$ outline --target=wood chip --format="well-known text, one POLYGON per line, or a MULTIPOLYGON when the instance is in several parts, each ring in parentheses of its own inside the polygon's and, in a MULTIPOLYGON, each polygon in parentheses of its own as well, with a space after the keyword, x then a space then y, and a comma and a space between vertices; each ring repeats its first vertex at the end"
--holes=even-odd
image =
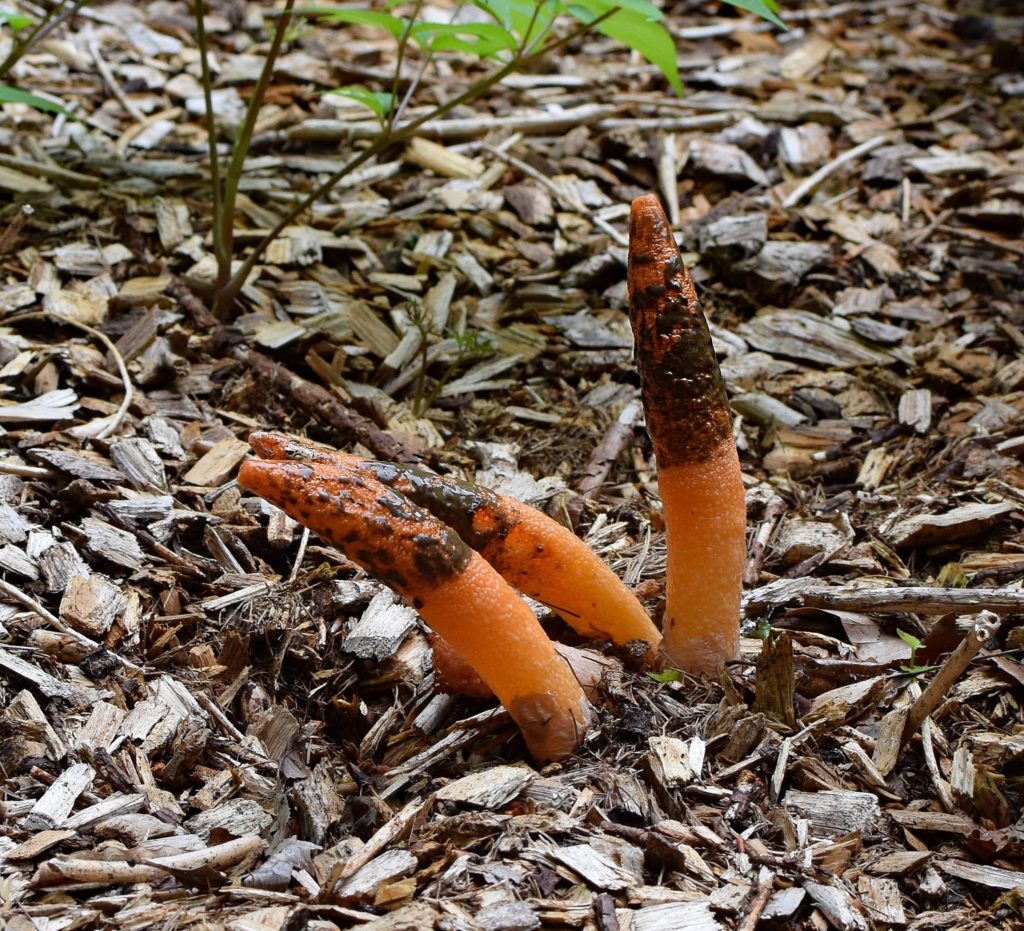
POLYGON ((195 464, 183 477, 183 482, 202 487, 217 487, 223 484, 235 470, 249 452, 249 444, 230 436, 218 442, 203 456, 195 464))

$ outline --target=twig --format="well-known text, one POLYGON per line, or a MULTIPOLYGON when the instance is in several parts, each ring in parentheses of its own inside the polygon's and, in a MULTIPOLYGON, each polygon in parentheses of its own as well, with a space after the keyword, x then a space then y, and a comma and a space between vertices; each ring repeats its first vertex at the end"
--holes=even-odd
POLYGON ((629 445, 635 434, 635 428, 642 410, 639 400, 634 399, 625 405, 618 417, 609 427, 600 441, 594 448, 583 471, 583 476, 577 484, 576 489, 582 499, 586 500, 592 498, 597 494, 618 457, 629 445))
POLYGON ((0 235, 0 256, 5 255, 13 246, 21 230, 34 212, 32 206, 27 204, 22 206, 19 211, 0 235))
POLYGON ((756 585, 760 577, 760 572, 768 551, 768 546, 789 506, 786 501, 777 495, 773 495, 766 504, 763 516, 748 549, 748 556, 744 576, 744 584, 751 587, 756 585))
POLYGON ((151 533, 137 526, 135 522, 123 516, 107 504, 100 503, 95 506, 111 523, 136 537, 139 543, 155 555, 170 565, 177 566, 183 573, 192 577, 205 580, 208 576, 198 566, 178 554, 155 538, 151 533))
POLYGON ((844 152, 820 168, 805 180, 785 198, 782 205, 785 209, 794 207, 810 194, 825 180, 846 164, 859 158, 863 155, 887 142, 891 141, 892 137, 891 133, 886 132, 872 138, 844 152))
POLYGON ((270 382, 288 395, 310 415, 323 424, 330 426, 343 437, 355 439, 369 447, 380 458, 408 465, 416 465, 422 462, 421 454, 400 442, 377 426, 370 420, 348 407, 329 391, 297 375, 283 365, 246 346, 236 346, 233 351, 235 358, 249 366, 254 376, 259 380, 270 382))
MULTIPOLYGON (((294 399, 300 408, 320 422, 332 427, 345 437, 352 437, 371 449, 375 456, 406 465, 419 465, 422 461, 420 454, 399 442, 371 420, 352 410, 327 389, 308 381, 249 346, 235 346, 232 354, 252 370, 256 377, 269 381, 294 399)), ((220 324, 204 303, 180 281, 174 281, 168 291, 203 329, 218 328, 220 324)))
POLYGON ((938 614, 953 612, 960 614, 976 614, 986 610, 999 615, 1024 613, 1024 589, 975 589, 922 587, 838 589, 821 586, 803 586, 802 580, 795 580, 773 592, 774 583, 750 594, 747 600, 747 614, 754 614, 767 608, 796 602, 806 607, 811 607, 890 614, 903 613, 938 614))
POLYGON ((114 652, 109 650, 101 644, 70 627, 36 600, 24 592, 4 580, 0 579, 0 592, 9 598, 27 608, 41 618, 50 626, 75 640, 91 652, 103 651, 114 657, 128 669, 138 671, 142 668, 114 652))
POLYGON ((55 858, 47 862, 44 872, 52 871, 61 878, 81 882, 108 884, 151 882, 164 878, 171 872, 208 869, 221 871, 236 865, 265 848, 265 843, 258 835, 247 835, 219 845, 175 855, 144 860, 141 864, 123 860, 93 860, 82 858, 55 858))
POLYGON ((113 342, 106 334, 92 327, 51 311, 34 311, 29 313, 9 317, 3 322, 10 324, 34 319, 47 318, 57 321, 61 324, 77 328, 103 343, 114 360, 123 384, 124 397, 115 414, 93 420, 79 428, 75 428, 78 436, 88 436, 98 439, 102 439, 114 432, 119 428, 129 408, 134 400, 134 389, 123 358, 113 342), (106 420, 107 424, 94 435, 91 431, 106 420))
MULTIPOLYGON (((606 125, 606 119, 622 109, 616 104, 585 103, 578 106, 547 113, 529 113, 489 117, 485 120, 475 117, 440 119, 432 116, 431 121, 423 123, 416 134, 423 137, 446 141, 478 139, 500 130, 533 134, 562 133, 581 125, 606 125)), ((286 141, 296 143, 308 142, 329 143, 347 140, 374 140, 380 135, 380 123, 370 120, 350 122, 338 120, 300 122, 285 133, 286 141)), ((723 124, 721 114, 711 114, 717 118, 714 124, 717 129, 723 124)), ((661 119, 651 118, 652 127, 661 125, 661 119)), ((635 120, 623 120, 621 124, 632 126, 635 120)), ((724 121, 725 125, 736 120, 731 118, 724 121)), ((345 170, 348 174, 351 170, 346 164, 345 170)))
POLYGON ((103 58, 102 53, 97 42, 91 40, 88 44, 89 52, 104 83, 129 115, 137 122, 143 122, 146 118, 144 114, 128 97, 117 81, 108 64, 103 58))
POLYGON ((736 924, 736 931, 755 931, 772 892, 774 881, 774 875, 768 867, 762 866, 752 889, 752 895, 746 905, 742 919, 736 924))
POLYGON ((299 546, 291 572, 288 579, 288 584, 293 584, 298 576, 306 551, 310 535, 310 531, 308 527, 303 527, 303 531, 300 540, 299 546))
POLYGON ((659 185, 661 188, 671 223, 674 227, 678 227, 680 223, 680 208, 678 188, 678 175, 677 142, 676 135, 671 132, 666 132, 661 136, 660 143, 661 150, 657 165, 659 185))
POLYGON ((48 468, 28 465, 14 460, 0 460, 0 474, 14 475, 18 477, 36 479, 47 481, 58 477, 59 473, 48 468))
POLYGON ((939 224, 938 230, 953 236, 973 242, 977 242, 988 246, 994 249, 1020 256, 1024 256, 1024 247, 974 231, 952 226, 945 224, 939 224))
POLYGON ((997 615, 986 611, 981 613, 975 626, 938 671, 929 685, 911 707, 905 723, 901 738, 901 746, 906 744, 920 729, 925 719, 936 709, 950 689, 967 668, 986 641, 992 637, 998 624, 997 615))

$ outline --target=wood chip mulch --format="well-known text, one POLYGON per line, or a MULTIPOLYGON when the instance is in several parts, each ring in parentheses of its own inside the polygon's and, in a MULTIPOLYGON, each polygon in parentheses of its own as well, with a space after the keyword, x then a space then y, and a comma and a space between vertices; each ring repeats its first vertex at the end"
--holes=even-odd
MULTIPOLYGON (((199 295, 213 274, 197 53, 185 4, 95 3, 18 65, 19 86, 60 97, 77 121, 7 103, 0 110, 0 187, 5 195, 0 337, 0 925, 6 929, 169 928, 526 931, 539 927, 634 931, 690 929, 1007 929, 1024 927, 1024 466, 1024 21, 1016 5, 871 0, 793 5, 784 35, 756 20, 686 2, 667 11, 688 93, 672 98, 657 71, 599 36, 580 42, 547 71, 515 77, 493 97, 426 127, 422 138, 361 170, 276 243, 248 285, 231 328, 211 320, 199 295), (277 429, 364 454, 426 465, 518 495, 572 525, 658 611, 664 560, 654 464, 642 425, 625 302, 625 222, 630 198, 653 189, 665 200, 706 305, 736 414, 751 522, 742 656, 722 682, 658 681, 600 644, 583 644, 546 613, 545 626, 590 667, 600 719, 574 758, 538 770, 500 706, 434 691, 429 642, 414 610, 233 481, 252 429, 277 429)), ((322 91, 388 75, 393 46, 364 28, 306 26, 284 53, 246 166, 237 239, 243 249, 373 132, 364 111, 322 91)), ((219 57, 215 109, 229 139, 267 43, 257 5, 216 5, 207 26, 219 57)), ((446 95, 471 72, 450 56, 413 105, 446 95)))

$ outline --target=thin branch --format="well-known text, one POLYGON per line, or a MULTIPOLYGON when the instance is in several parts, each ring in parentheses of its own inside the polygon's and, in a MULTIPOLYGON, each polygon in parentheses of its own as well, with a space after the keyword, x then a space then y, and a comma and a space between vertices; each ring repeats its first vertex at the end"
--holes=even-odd
POLYGON ((35 43, 43 38, 77 12, 89 0, 78 0, 69 8, 64 10, 65 0, 60 1, 46 14, 24 39, 15 39, 8 54, 0 66, 0 78, 4 78, 17 62, 28 50, 35 43))
POLYGON ((396 59, 392 76, 391 101, 386 130, 389 134, 393 129, 399 114, 396 105, 401 74, 401 70, 409 40, 417 18, 422 9, 423 0, 416 0, 414 8, 398 41, 396 59))
MULTIPOLYGON (((115 362, 122 381, 124 396, 115 414, 90 421, 82 427, 97 426, 105 420, 108 422, 92 437, 96 439, 103 439, 118 429, 134 399, 134 389, 123 358, 113 342, 105 333, 85 324, 52 311, 36 311, 9 317, 4 322, 9 325, 32 319, 52 319, 63 325, 79 329, 103 344, 110 353, 115 362)), ((76 428, 81 436, 81 428, 76 428)))
POLYGON ((993 636, 998 626, 998 617, 990 612, 982 612, 974 627, 948 658, 924 691, 911 707, 907 716, 900 742, 901 746, 906 744, 920 729, 924 721, 939 705, 950 689, 967 668, 986 642, 993 636))
POLYGON ((233 253, 233 238, 236 200, 245 160, 262 104, 278 60, 291 19, 296 0, 287 0, 275 28, 271 45, 266 54, 264 64, 247 106, 244 121, 237 134, 233 147, 232 156, 226 173, 221 222, 221 231, 229 264, 233 253))
POLYGON ((745 600, 746 615, 752 617, 768 609, 794 603, 807 607, 890 614, 910 613, 937 614, 952 612, 959 614, 974 614, 986 610, 1000 615, 1024 613, 1024 590, 1007 588, 970 589, 915 586, 901 587, 841 588, 812 584, 802 579, 771 583, 748 594, 745 600))
MULTIPOLYGON (((218 289, 217 300, 219 307, 229 308, 237 298, 245 281, 272 242, 287 228, 337 185, 345 177, 390 146, 408 139, 423 125, 466 103, 473 101, 501 82, 504 78, 534 61, 548 55, 582 35, 619 11, 620 7, 614 7, 587 24, 579 24, 564 36, 553 39, 537 51, 525 57, 517 56, 460 94, 394 131, 388 132, 385 128, 374 142, 319 185, 296 205, 292 207, 254 247, 223 289, 218 289)), ((289 0, 285 12, 289 14, 295 0, 289 0)), ((233 211, 233 201, 225 204, 225 210, 233 211)))
POLYGON ((222 268, 230 268, 231 253, 225 250, 225 244, 222 237, 223 207, 223 191, 217 146, 216 123, 212 98, 212 87, 213 81, 209 58, 209 47, 205 30, 205 0, 195 0, 196 34, 197 45, 200 54, 201 74, 204 96, 206 129, 208 137, 208 155, 211 180, 213 237, 213 244, 218 271, 222 268))

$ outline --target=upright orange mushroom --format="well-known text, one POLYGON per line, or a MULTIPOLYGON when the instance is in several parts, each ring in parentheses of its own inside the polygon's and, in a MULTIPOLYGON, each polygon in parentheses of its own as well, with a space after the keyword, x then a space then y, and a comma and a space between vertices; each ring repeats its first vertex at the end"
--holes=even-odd
POLYGON ((657 463, 666 532, 667 584, 662 650, 672 664, 689 672, 713 674, 737 654, 741 588, 745 557, 745 497, 727 397, 706 321, 662 207, 654 194, 636 198, 631 206, 628 287, 643 405, 657 463))

